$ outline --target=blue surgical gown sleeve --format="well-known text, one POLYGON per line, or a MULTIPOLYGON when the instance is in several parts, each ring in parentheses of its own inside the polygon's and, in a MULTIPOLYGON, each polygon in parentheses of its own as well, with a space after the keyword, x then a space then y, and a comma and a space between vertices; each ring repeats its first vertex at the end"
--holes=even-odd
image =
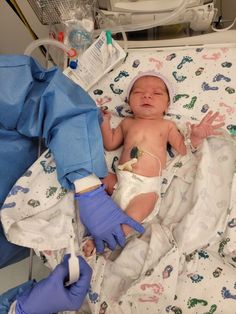
POLYGON ((35 281, 30 280, 16 287, 9 290, 1 295, 0 296, 0 313, 2 314, 6 314, 8 313, 12 303, 16 300, 16 298, 22 294, 22 293, 31 288, 35 285, 35 281))
MULTIPOLYGON (((107 172, 104 157, 103 147, 99 124, 100 118, 100 112, 91 97, 81 88, 64 75, 59 68, 45 69, 32 58, 24 55, 0 55, 0 210, 10 190, 20 176, 29 176, 27 170, 37 158, 38 150, 38 137, 44 138, 46 146, 50 148, 56 161, 58 179, 62 186, 69 190, 74 188, 73 181, 93 173, 98 177, 104 177, 107 172)), ((28 250, 10 243, 6 240, 0 221, 0 268, 20 260, 28 255, 28 250)), ((7 206, 14 207, 14 203, 8 202, 7 206)))
POLYGON ((104 177, 107 172, 105 164, 102 140, 99 123, 100 113, 94 101, 83 89, 68 78, 56 67, 46 70, 30 57, 21 55, 0 55, 0 138, 5 138, 4 147, 0 148, 0 154, 5 157, 1 168, 8 168, 13 179, 9 186, 4 189, 4 193, 8 192, 14 183, 22 173, 25 165, 29 166, 36 157, 36 138, 41 137, 45 139, 46 146, 53 152, 57 167, 58 181, 67 189, 73 189, 73 181, 94 173, 99 177, 104 177), (24 153, 21 147, 21 143, 26 149, 24 153), (17 168, 13 163, 17 159, 17 168))

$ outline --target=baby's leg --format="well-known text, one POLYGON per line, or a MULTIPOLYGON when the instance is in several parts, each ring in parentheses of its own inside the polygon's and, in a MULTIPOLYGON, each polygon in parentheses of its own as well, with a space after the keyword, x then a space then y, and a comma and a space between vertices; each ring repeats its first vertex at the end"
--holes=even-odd
MULTIPOLYGON (((158 199, 158 194, 154 192, 150 192, 150 193, 141 194, 134 197, 129 203, 125 211, 125 213, 136 221, 141 223, 144 219, 148 217, 150 213, 154 210, 155 205, 158 199)), ((83 250, 85 257, 88 257, 92 255, 95 247, 94 241, 92 239, 88 239, 84 245, 83 246, 83 250)), ((126 235, 127 235, 134 230, 133 229, 127 225, 122 225, 122 228, 125 234, 126 235)))
MULTIPOLYGON (((125 213, 136 221, 141 222, 150 215, 153 210, 158 199, 158 194, 154 192, 149 192, 151 193, 143 193, 134 197, 129 203, 125 211, 125 213)), ((122 225, 122 228, 126 236, 127 235, 133 230, 133 229, 127 225, 122 225)))

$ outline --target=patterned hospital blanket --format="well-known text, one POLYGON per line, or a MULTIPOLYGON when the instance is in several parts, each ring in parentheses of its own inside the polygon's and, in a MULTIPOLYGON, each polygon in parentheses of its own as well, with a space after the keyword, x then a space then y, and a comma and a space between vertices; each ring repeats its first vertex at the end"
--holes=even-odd
MULTIPOLYGON (((89 256, 88 261, 93 269, 93 277, 87 299, 81 313, 190 313, 231 313, 236 303, 236 197, 234 192, 236 187, 236 143, 234 138, 226 134, 221 137, 213 137, 206 140, 198 152, 175 160, 167 169, 163 180, 161 205, 158 217, 146 225, 146 231, 142 236, 135 234, 127 240, 125 248, 112 254, 108 251, 103 255, 89 256)), ((83 229, 79 224, 79 232, 71 222, 75 217, 73 197, 59 186, 56 179, 53 159, 47 151, 42 156, 17 183, 9 194, 2 213, 2 220, 7 236, 12 242, 34 248, 51 269, 59 262, 69 246, 67 241, 73 227, 78 233, 77 243, 81 244, 83 229)))
POLYGON ((235 195, 236 179, 235 173, 236 159, 236 152, 235 139, 227 138, 212 138, 205 142, 201 149, 196 155, 197 167, 189 167, 188 163, 182 165, 180 160, 179 168, 169 186, 162 195, 161 207, 158 217, 147 226, 143 236, 135 236, 128 240, 126 247, 115 256, 93 256, 89 261, 94 270, 93 279, 90 292, 87 299, 87 304, 91 313, 222 313, 236 313, 236 199, 235 195))

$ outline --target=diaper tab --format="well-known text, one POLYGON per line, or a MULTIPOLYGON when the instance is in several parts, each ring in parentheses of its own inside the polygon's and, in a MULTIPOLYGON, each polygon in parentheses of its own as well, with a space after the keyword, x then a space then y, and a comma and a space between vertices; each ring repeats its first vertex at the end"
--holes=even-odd
POLYGON ((132 166, 133 164, 137 163, 138 159, 136 158, 132 158, 132 159, 128 161, 121 165, 118 165, 118 169, 121 170, 128 171, 132 172, 133 171, 132 166))

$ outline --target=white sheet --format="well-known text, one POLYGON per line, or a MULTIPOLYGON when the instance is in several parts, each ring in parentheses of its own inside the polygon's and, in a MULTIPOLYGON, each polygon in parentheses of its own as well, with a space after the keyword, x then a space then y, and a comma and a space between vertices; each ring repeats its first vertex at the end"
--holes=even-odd
POLYGON ((130 239, 120 255, 113 261, 103 256, 94 256, 89 259, 94 271, 92 286, 88 299, 89 306, 91 313, 100 313, 102 307, 106 307, 105 313, 161 313, 175 311, 170 307, 178 306, 180 313, 205 313, 207 308, 200 308, 208 305, 208 311, 213 304, 213 300, 218 313, 230 313, 236 297, 232 290, 231 297, 225 291, 235 286, 235 271, 231 264, 236 266, 236 251, 228 253, 226 243, 235 242, 235 234, 229 241, 227 224, 236 213, 235 200, 232 204, 233 189, 235 185, 236 141, 229 137, 223 138, 212 138, 206 141, 196 156, 197 168, 191 167, 186 162, 176 173, 170 185, 162 197, 161 209, 157 219, 153 220, 147 227, 144 235, 130 239), (225 271, 218 277, 211 275, 218 268, 225 271), (223 256, 227 254, 228 262, 223 256), (188 175, 192 171, 192 177, 188 175), (199 285, 199 289, 193 288, 199 285))
MULTIPOLYGON (((165 173, 162 189, 162 200, 159 214, 152 222, 147 224, 145 233, 140 238, 136 233, 128 241, 123 251, 111 256, 109 251, 104 255, 89 257, 88 261, 93 268, 93 275, 91 287, 87 298, 86 311, 93 313, 157 313, 173 312, 178 313, 211 313, 231 313, 236 299, 236 282, 235 278, 236 258, 236 199, 234 190, 236 186, 236 142, 234 138, 226 134, 221 137, 212 137, 205 141, 201 148, 197 153, 178 158, 169 165, 165 173)), ((69 233, 65 230, 66 223, 73 215, 73 198, 70 193, 62 196, 60 186, 55 189, 56 180, 54 174, 39 170, 47 153, 29 170, 33 172, 30 177, 34 184, 28 185, 32 193, 24 193, 20 189, 17 194, 10 193, 9 200, 16 202, 18 208, 24 208, 25 212, 15 211, 9 208, 3 210, 2 221, 5 227, 8 226, 7 235, 13 242, 35 248, 42 255, 52 269, 59 263, 67 248, 67 244, 63 243, 60 239, 66 239, 69 233), (30 200, 34 195, 38 195, 38 201, 42 204, 49 198, 50 209, 45 210, 44 206, 38 206, 32 207, 30 200), (65 224, 57 224, 57 209, 62 207, 67 216, 63 216, 62 220, 65 224), (58 243, 55 236, 53 227, 57 227, 58 243), (32 235, 32 225, 33 219, 36 232, 32 235), (53 186, 55 193, 49 194, 49 188, 53 186), (43 182, 44 186, 39 195, 38 189, 43 182), (41 223, 42 219, 47 220, 49 224, 41 223), (55 243, 57 243, 57 250, 53 251, 55 243), (24 229, 18 228, 24 224, 24 229)), ((29 183, 29 177, 22 177, 16 186, 24 186, 22 180, 29 183)), ((83 228, 79 228, 78 237, 80 241, 83 228)), ((47 165, 52 166, 53 159, 47 165)))

